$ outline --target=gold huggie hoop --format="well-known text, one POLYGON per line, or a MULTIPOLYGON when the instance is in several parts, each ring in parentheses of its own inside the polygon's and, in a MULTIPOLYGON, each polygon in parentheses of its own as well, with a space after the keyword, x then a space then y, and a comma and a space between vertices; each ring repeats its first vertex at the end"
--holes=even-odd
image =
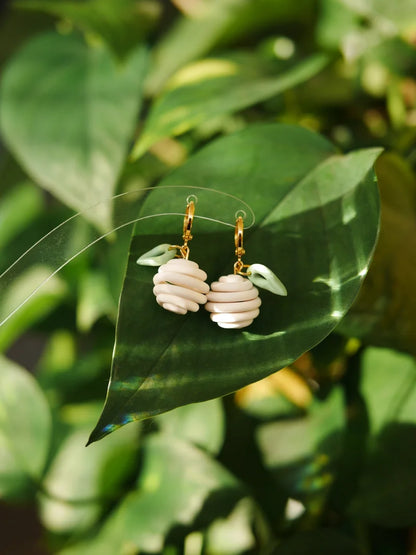
POLYGON ((188 243, 193 237, 191 233, 192 226, 193 222, 195 209, 195 205, 193 199, 187 203, 184 219, 183 228, 183 233, 182 237, 184 242, 182 246, 176 245, 172 245, 169 249, 176 249, 179 251, 178 258, 188 259, 190 250, 188 244, 188 243))
POLYGON ((192 238, 191 232, 193 221, 195 209, 194 201, 192 199, 187 205, 184 219, 183 230, 183 234, 184 246, 186 246, 187 242, 191 240, 192 238))
POLYGON ((234 265, 234 274, 239 274, 245 276, 250 275, 242 270, 249 267, 249 265, 243 263, 242 257, 245 253, 245 250, 243 246, 243 234, 244 226, 243 219, 240 215, 236 221, 234 240, 235 242, 235 253, 237 257, 237 260, 234 265))

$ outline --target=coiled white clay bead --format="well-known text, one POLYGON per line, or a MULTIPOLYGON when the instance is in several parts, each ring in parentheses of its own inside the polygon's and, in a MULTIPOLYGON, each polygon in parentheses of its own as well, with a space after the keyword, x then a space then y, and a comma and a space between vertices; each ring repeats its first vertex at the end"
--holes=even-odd
POLYGON ((207 278, 207 274, 199 268, 198 264, 189 260, 175 258, 160 266, 157 274, 153 277, 154 287, 153 292, 156 297, 157 303, 167 310, 180 314, 185 314, 189 311, 195 312, 199 310, 199 304, 205 304, 207 300, 206 294, 209 290, 209 286, 205 281, 207 278))
POLYGON ((233 329, 248 327, 259 314, 259 307, 261 303, 258 290, 248 279, 240 275, 229 275, 220 277, 218 281, 211 284, 211 289, 207 296, 208 302, 205 307, 211 313, 210 318, 222 328, 233 329))

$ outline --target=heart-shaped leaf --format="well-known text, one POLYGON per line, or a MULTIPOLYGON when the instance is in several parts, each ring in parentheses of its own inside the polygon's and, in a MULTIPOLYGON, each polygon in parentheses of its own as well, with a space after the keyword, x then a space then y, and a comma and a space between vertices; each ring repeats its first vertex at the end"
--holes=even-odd
MULTIPOLYGON (((112 196, 114 191, 133 131, 139 106, 147 58, 145 48, 137 47, 123 64, 119 64, 104 46, 88 46, 78 34, 63 36, 56 33, 47 33, 33 39, 11 60, 4 73, 1 88, 0 126, 10 149, 34 180, 69 206, 80 211, 112 196)), ((111 203, 106 203, 90 218, 100 230, 108 231, 111 220, 111 203)))
MULTIPOLYGON (((287 285, 288 297, 279 297, 267 291, 261 292, 262 304, 260 315, 248 329, 242 331, 224 330, 213 324, 204 310, 181 317, 165 311, 156 304, 152 291, 153 268, 136 265, 138 257, 157 244, 177 241, 182 229, 182 217, 146 219, 138 223, 131 243, 130 256, 120 304, 114 359, 108 396, 103 414, 90 439, 94 441, 127 422, 162 412, 181 405, 224 395, 284 367, 324 338, 337 324, 354 300, 366 271, 377 235, 379 213, 378 194, 372 167, 380 149, 365 149, 342 156, 324 138, 301 127, 270 124, 254 126, 211 143, 163 181, 163 185, 178 186, 187 183, 206 188, 217 187, 224 193, 237 195, 252 207, 258 223, 244 234, 245 262, 265 263, 287 285)), ((209 281, 232 272, 234 260, 234 211, 228 197, 219 194, 204 205, 204 190, 198 193, 197 214, 207 210, 212 217, 230 222, 232 229, 202 219, 195 222, 190 256, 207 272, 209 281)), ((156 189, 142 206, 142 213, 181 212, 185 209, 186 187, 182 196, 177 189, 156 189)))

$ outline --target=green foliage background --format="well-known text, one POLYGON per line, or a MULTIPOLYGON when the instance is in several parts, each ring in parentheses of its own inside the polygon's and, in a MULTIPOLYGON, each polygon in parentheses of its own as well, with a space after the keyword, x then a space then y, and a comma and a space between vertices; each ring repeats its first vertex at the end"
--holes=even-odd
POLYGON ((413 0, 300 0, 18 0, 2 8, 0 27, 0 321, 0 531, 0 552, 116 555, 161 553, 165 555, 312 554, 410 555, 416 551, 416 296, 416 145, 416 7, 413 0), (233 218, 242 203, 208 191, 212 188, 234 195, 251 206, 257 221, 245 234, 248 261, 270 265, 288 287, 287 300, 262 292, 262 314, 247 331, 229 333, 212 326, 204 310, 182 319, 159 309, 151 292, 152 269, 137 267, 137 256, 159 243, 179 241, 182 216, 134 220, 160 212, 182 213, 188 193, 198 195, 197 215, 220 219, 230 227, 196 218, 191 255, 208 273, 210 281, 231 270, 233 261, 233 218), (9 270, 15 259, 75 212, 82 212, 52 233, 9 270), (105 407, 102 411, 110 369, 111 378, 105 407))

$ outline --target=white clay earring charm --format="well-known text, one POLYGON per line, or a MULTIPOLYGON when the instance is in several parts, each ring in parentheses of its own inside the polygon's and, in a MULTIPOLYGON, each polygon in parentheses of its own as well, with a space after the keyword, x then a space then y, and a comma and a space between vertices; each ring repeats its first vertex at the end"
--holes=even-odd
POLYGON ((236 274, 219 277, 219 281, 211 283, 211 289, 207 296, 208 300, 206 308, 211 314, 211 320, 217 323, 220 327, 229 329, 236 328, 242 328, 250 325, 259 314, 259 309, 261 302, 258 289, 244 276, 236 274))
POLYGON ((138 259, 136 263, 143 265, 160 266, 158 271, 153 278, 154 287, 153 292, 159 305, 169 311, 184 315, 189 311, 194 312, 199 311, 199 304, 205 304, 207 300, 206 294, 209 290, 209 286, 206 282, 207 274, 199 268, 198 264, 188 259, 190 250, 188 244, 192 238, 191 231, 195 209, 194 201, 189 201, 185 212, 183 231, 183 245, 159 245, 138 259))
POLYGON ((199 310, 199 305, 206 303, 207 299, 206 294, 209 290, 209 285, 205 282, 207 275, 204 271, 200 269, 197 263, 184 258, 179 259, 175 258, 160 267, 153 279, 155 286, 152 292, 155 294, 157 303, 167 310, 180 314, 185 314, 189 311, 195 312, 199 310))
POLYGON ((237 259, 234 265, 234 273, 220 277, 218 281, 212 283, 207 297, 208 301, 205 307, 211 313, 209 317, 221 327, 227 329, 239 329, 249 326, 259 314, 261 302, 258 289, 252 283, 280 295, 287 295, 286 288, 270 269, 260 264, 247 265, 243 263, 242 257, 245 253, 243 246, 243 217, 237 217, 235 232, 235 252, 237 259))

